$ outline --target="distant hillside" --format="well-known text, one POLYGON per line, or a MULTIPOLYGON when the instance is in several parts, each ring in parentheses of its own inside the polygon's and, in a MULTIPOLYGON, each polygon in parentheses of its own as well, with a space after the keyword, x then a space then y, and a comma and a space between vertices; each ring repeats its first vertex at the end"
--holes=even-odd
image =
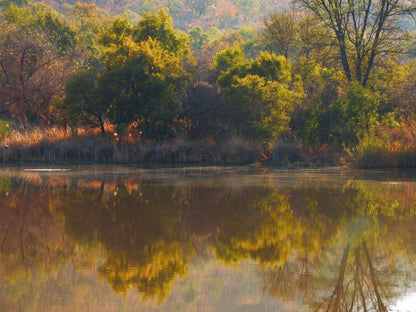
MULTIPOLYGON (((162 6, 168 10, 172 16, 174 21, 175 27, 188 30, 194 26, 199 25, 206 29, 212 27, 216 27, 220 29, 229 28, 237 28, 242 25, 247 25, 254 26, 259 24, 268 13, 284 9, 290 7, 291 0, 185 0, 88 0, 87 3, 93 3, 112 14, 122 14, 127 11, 128 15, 140 15, 142 11, 156 11, 159 6, 162 6)), ((43 2, 48 4, 57 10, 63 13, 67 12, 79 0, 44 0, 43 2)))

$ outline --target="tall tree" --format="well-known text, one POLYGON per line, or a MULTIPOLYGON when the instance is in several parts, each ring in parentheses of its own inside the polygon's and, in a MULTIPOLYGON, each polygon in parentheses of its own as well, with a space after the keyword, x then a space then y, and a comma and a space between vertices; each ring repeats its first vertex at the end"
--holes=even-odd
POLYGON ((267 48, 271 51, 284 56, 286 58, 290 57, 294 48, 297 44, 297 19, 294 12, 290 11, 286 11, 281 13, 274 13, 264 20, 264 28, 261 34, 263 40, 267 48))
POLYGON ((110 109, 110 120, 123 128, 128 127, 131 123, 138 122, 138 129, 147 137, 160 138, 174 134, 173 126, 175 118, 179 113, 181 104, 179 98, 184 84, 187 79, 187 75, 181 65, 181 59, 163 48, 159 42, 150 38, 137 44, 126 37, 124 44, 113 51, 106 51, 106 61, 103 75, 100 81, 103 86, 105 101, 110 109))
POLYGON ((53 107, 62 97, 66 80, 75 67, 71 59, 75 45, 75 33, 59 15, 49 7, 39 4, 32 4, 22 8, 11 4, 0 16, 0 106, 2 110, 8 111, 12 118, 17 119, 22 126, 27 126, 32 122, 43 125, 47 125, 51 122, 53 107))
POLYGON ((366 86, 376 62, 377 58, 395 53, 395 43, 401 30, 397 22, 397 16, 411 12, 414 8, 414 1, 387 0, 294 0, 301 6, 311 11, 332 31, 337 43, 342 67, 346 76, 350 81, 355 80, 364 86, 366 86))
POLYGON ((257 59, 249 61, 245 59, 238 47, 226 49, 217 53, 216 58, 213 63, 213 68, 221 72, 217 81, 222 90, 226 119, 232 131, 258 142, 267 143, 274 142, 288 127, 294 107, 300 103, 303 96, 302 82, 297 77, 293 80, 290 62, 283 56, 263 52, 257 59))
POLYGON ((104 92, 102 90, 102 86, 100 83, 100 68, 93 68, 78 72, 71 77, 66 84, 65 91, 66 96, 61 107, 64 111, 68 121, 73 124, 80 124, 100 128, 102 135, 105 134, 104 124, 106 119, 109 108, 107 104, 103 99, 104 92))
POLYGON ((0 104, 2 108, 10 112, 13 118, 17 119, 21 125, 28 126, 30 122, 36 122, 44 125, 48 125, 51 119, 51 107, 59 97, 63 95, 64 86, 67 76, 72 70, 72 64, 64 57, 53 43, 48 40, 44 32, 38 30, 32 29, 24 31, 1 24, 0 28, 4 31, 0 37, 0 104))
MULTIPOLYGON (((88 101, 84 101, 83 108, 88 108, 90 100, 94 99, 97 105, 93 105, 93 111, 100 111, 100 119, 92 115, 92 111, 83 110, 89 118, 93 117, 94 124, 98 119, 98 124, 102 129, 102 117, 108 112, 109 119, 122 131, 131 126, 135 126, 144 136, 159 139, 175 134, 175 128, 181 108, 181 101, 180 97, 183 93, 185 84, 189 77, 184 68, 192 59, 188 36, 172 27, 172 17, 161 8, 157 13, 145 13, 143 18, 139 20, 137 25, 133 25, 127 18, 118 17, 113 22, 100 36, 100 42, 103 47, 103 70, 98 74, 99 80, 96 88, 88 89, 88 93, 98 91, 102 96, 98 97, 90 96, 88 101)), ((70 107, 74 105, 74 101, 67 101, 70 107)))
POLYGON ((176 54, 178 56, 183 57, 190 54, 189 37, 184 32, 174 29, 172 18, 166 11, 161 8, 155 13, 143 13, 143 18, 139 20, 133 36, 136 42, 146 41, 150 38, 156 40, 160 43, 161 47, 172 53, 176 54))

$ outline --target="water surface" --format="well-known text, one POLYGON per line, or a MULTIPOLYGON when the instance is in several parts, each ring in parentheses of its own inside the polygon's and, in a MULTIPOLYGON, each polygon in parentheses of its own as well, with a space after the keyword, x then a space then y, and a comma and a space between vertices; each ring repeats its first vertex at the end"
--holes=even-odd
POLYGON ((250 167, 225 167, 144 169, 136 167, 76 167, 54 168, 18 168, 0 168, 0 311, 323 311, 416 311, 416 175, 412 172, 376 171, 359 171, 336 169, 308 170, 284 170, 250 167))

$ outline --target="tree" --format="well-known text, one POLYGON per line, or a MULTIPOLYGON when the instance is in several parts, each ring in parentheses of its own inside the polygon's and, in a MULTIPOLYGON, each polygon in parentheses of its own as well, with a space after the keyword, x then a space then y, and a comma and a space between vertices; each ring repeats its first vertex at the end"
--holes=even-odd
POLYGON ((231 68, 247 62, 247 61, 241 48, 239 45, 234 45, 234 46, 226 48, 216 53, 211 68, 219 73, 225 72, 231 68))
POLYGON ((222 89, 226 118, 232 129, 238 133, 258 142, 267 143, 275 141, 288 127, 291 115, 295 107, 301 100, 303 96, 302 84, 299 78, 293 79, 290 63, 284 56, 263 52, 257 59, 250 61, 241 56, 241 50, 229 48, 218 53, 213 64, 213 68, 224 69, 218 77, 218 83, 222 89))
POLYGON ((188 85, 186 95, 184 102, 184 115, 191 120, 190 121, 189 131, 191 136, 200 138, 205 137, 214 136, 220 133, 223 129, 223 105, 220 93, 217 87, 211 85, 206 82, 199 82, 188 85))
POLYGON ((337 43, 340 59, 344 73, 349 81, 355 80, 364 86, 366 86, 370 77, 377 60, 383 57, 393 54, 397 52, 394 45, 399 36, 400 28, 397 24, 397 16, 413 10, 412 1, 388 0, 366 0, 362 1, 352 0, 296 0, 300 5, 314 13, 332 32, 337 43))
POLYGON ((59 18, 58 14, 48 7, 40 4, 35 4, 22 8, 12 5, 2 13, 0 24, 0 106, 11 114, 12 118, 17 119, 21 125, 28 126, 31 122, 48 126, 53 118, 53 106, 62 98, 66 79, 74 69, 74 65, 71 61, 70 57, 75 46, 75 34, 65 21, 59 18))
POLYGON ((377 73, 379 78, 377 81, 376 89, 378 90, 387 97, 388 107, 385 108, 385 111, 394 111, 398 119, 412 122, 416 117, 416 111, 415 107, 416 103, 415 99, 416 89, 416 64, 414 60, 402 65, 393 62, 385 67, 381 68, 377 73))
POLYGON ((190 40, 191 44, 191 48, 195 51, 202 51, 204 45, 209 39, 209 35, 199 26, 195 26, 189 33, 190 40))
POLYGON ((72 76, 68 81, 66 85, 65 92, 66 96, 61 107, 65 112, 66 117, 70 123, 80 124, 86 126, 99 127, 103 136, 105 133, 104 122, 106 120, 109 108, 104 99, 102 98, 104 93, 99 79, 100 77, 100 73, 98 69, 94 68, 93 69, 83 70, 72 76))
POLYGON ((191 59, 189 44, 189 39, 183 32, 175 30, 172 25, 172 18, 161 8, 157 13, 144 13, 143 18, 139 20, 137 25, 132 25, 127 18, 116 18, 113 22, 101 36, 100 41, 103 46, 103 72, 99 80, 103 94, 101 98, 104 102, 99 107, 109 107, 109 120, 122 130, 130 126, 136 126, 143 136, 158 139, 164 139, 175 134, 175 126, 179 121, 182 103, 180 97, 184 92, 184 87, 188 77, 184 67, 191 59))
POLYGON ((81 63, 95 63, 100 56, 102 56, 102 46, 98 45, 99 33, 111 22, 109 14, 105 11, 100 9, 94 4, 80 3, 78 2, 67 15, 70 17, 72 27, 76 30, 77 38, 77 49, 81 57, 81 63))
POLYGON ((181 57, 187 56, 190 54, 189 41, 189 37, 183 32, 173 28, 172 17, 164 10, 161 8, 155 13, 143 12, 143 18, 139 20, 138 24, 134 31, 133 37, 136 42, 146 41, 150 38, 157 40, 164 49, 181 57))
MULTIPOLYGON (((314 144, 319 143, 328 143, 339 146, 353 143, 357 143, 359 138, 368 131, 378 120, 378 111, 380 104, 380 96, 369 89, 364 87, 357 82, 353 82, 349 87, 345 96, 329 104, 327 107, 323 106, 323 102, 318 102, 308 107, 305 113, 306 122, 300 133, 301 136, 306 142, 314 144)), ((331 84, 335 82, 327 81, 331 84)))
POLYGON ((290 113, 293 109, 293 101, 288 86, 275 81, 265 79, 256 75, 248 75, 243 78, 236 78, 236 80, 230 88, 224 90, 225 104, 228 120, 233 129, 244 136, 256 141, 265 142, 274 142, 282 132, 288 128, 290 117, 290 113))
POLYGON ((327 42, 331 38, 329 30, 325 27, 315 15, 311 14, 300 14, 298 21, 298 53, 299 57, 304 57, 307 62, 319 62, 327 66, 333 67, 334 59, 336 59, 337 52, 334 48, 333 42, 327 42))
POLYGON ((180 95, 187 80, 187 75, 181 65, 181 58, 164 49, 159 42, 150 38, 137 44, 127 37, 122 45, 106 52, 106 62, 101 81, 103 85, 105 106, 110 107, 110 120, 115 124, 124 128, 134 122, 138 123, 138 128, 145 136, 158 139, 173 135, 175 131, 173 126, 175 117, 179 114, 181 106, 180 95))
POLYGON ((314 129, 318 126, 317 115, 328 108, 332 104, 336 102, 344 96, 347 92, 348 82, 343 72, 332 68, 326 68, 312 63, 308 64, 299 64, 294 72, 302 77, 305 95, 302 104, 297 107, 291 120, 291 130, 302 138, 306 143, 319 143, 318 134, 314 129))
POLYGON ((20 7, 13 4, 9 5, 6 10, 2 12, 2 19, 6 24, 13 25, 22 30, 33 29, 43 32, 49 41, 56 45, 56 46, 62 54, 67 54, 72 53, 75 48, 76 42, 76 36, 75 32, 63 16, 45 4, 28 2, 27 6, 20 7))
POLYGON ((12 117, 17 119, 21 125, 28 126, 30 122, 34 122, 47 125, 51 122, 51 107, 63 94, 65 81, 67 77, 72 70, 72 64, 64 57, 53 43, 49 41, 46 35, 41 31, 34 29, 21 30, 13 26, 8 26, 3 23, 0 27, 2 28, 2 34, 0 37, 0 105, 5 109, 11 113, 12 117))
POLYGON ((185 7, 192 8, 193 10, 193 15, 199 17, 205 13, 208 7, 217 2, 217 0, 185 0, 184 3, 187 6, 185 7))
POLYGON ((261 36, 267 48, 272 52, 285 56, 285 58, 289 58, 292 54, 295 47, 297 43, 297 19, 294 12, 290 11, 286 11, 281 13, 274 13, 264 20, 264 28, 262 32, 261 31, 261 36))
POLYGON ((258 1, 248 0, 232 0, 232 3, 240 10, 246 13, 250 12, 253 13, 257 11, 259 6, 259 5, 258 1))
POLYGON ((268 51, 283 55, 294 63, 314 62, 327 63, 333 56, 332 41, 328 42, 330 35, 329 31, 323 25, 313 14, 304 14, 300 11, 284 11, 270 14, 263 22, 264 26, 260 33, 261 39, 268 51))

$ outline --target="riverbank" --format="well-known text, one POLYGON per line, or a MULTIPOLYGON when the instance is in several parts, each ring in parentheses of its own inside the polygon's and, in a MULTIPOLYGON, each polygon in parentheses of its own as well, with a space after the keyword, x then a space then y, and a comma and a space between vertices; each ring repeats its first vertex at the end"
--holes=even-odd
POLYGON ((325 165, 330 166, 342 164, 340 154, 329 151, 327 147, 313 148, 294 143, 280 143, 270 147, 265 147, 251 141, 235 136, 231 136, 225 139, 216 141, 212 139, 197 140, 179 139, 164 142, 142 141, 130 135, 120 137, 117 133, 109 132, 104 136, 97 132, 81 131, 76 135, 61 129, 50 129, 48 130, 36 130, 28 132, 16 132, 2 140, 0 147, 0 160, 4 163, 66 163, 83 164, 88 163, 107 164, 152 163, 187 164, 252 164, 259 163, 277 165, 297 165, 302 166, 315 165, 320 166, 325 165))
POLYGON ((416 168, 416 125, 412 123, 402 123, 387 127, 380 125, 362 137, 357 145, 353 148, 345 150, 345 156, 349 165, 354 167, 368 169, 409 168, 416 168))
POLYGON ((300 143, 280 143, 266 147, 254 142, 235 136, 216 141, 212 139, 192 140, 181 138, 163 142, 143 141, 131 134, 122 137, 113 131, 108 131, 104 136, 96 131, 79 130, 76 134, 58 128, 53 128, 46 130, 39 129, 23 132, 13 132, 0 141, 0 161, 7 164, 20 163, 89 164, 154 164, 185 165, 189 164, 208 165, 214 164, 225 165, 234 165, 257 164, 276 166, 295 167, 345 166, 357 168, 375 169, 392 168, 416 168, 416 140, 412 134, 413 128, 402 128, 400 134, 395 131, 375 133, 363 138, 355 148, 335 150, 326 145, 315 147, 307 146, 300 143))

